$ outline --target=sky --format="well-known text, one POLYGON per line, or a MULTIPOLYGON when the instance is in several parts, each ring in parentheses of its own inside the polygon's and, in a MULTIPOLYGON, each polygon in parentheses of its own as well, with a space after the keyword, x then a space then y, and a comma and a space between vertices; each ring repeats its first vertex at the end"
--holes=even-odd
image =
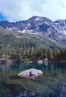
POLYGON ((29 18, 33 16, 43 16, 48 18, 54 21, 54 20, 61 19, 66 19, 66 0, 0 0, 0 20, 7 20, 12 22, 13 21, 27 20, 29 18))

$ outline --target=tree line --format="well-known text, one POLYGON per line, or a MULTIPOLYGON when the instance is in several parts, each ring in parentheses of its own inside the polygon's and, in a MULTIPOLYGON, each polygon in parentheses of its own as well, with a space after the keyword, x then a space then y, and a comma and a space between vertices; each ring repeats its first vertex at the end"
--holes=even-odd
POLYGON ((4 54, 10 56, 11 59, 16 61, 19 62, 29 61, 41 59, 47 58, 49 61, 54 60, 55 62, 55 60, 59 61, 62 60, 66 60, 66 49, 59 49, 61 50, 57 49, 43 48, 36 48, 33 47, 29 48, 21 48, 15 49, 11 48, 13 49, 9 48, 0 49, 0 56, 1 58, 3 54, 4 56, 4 54))

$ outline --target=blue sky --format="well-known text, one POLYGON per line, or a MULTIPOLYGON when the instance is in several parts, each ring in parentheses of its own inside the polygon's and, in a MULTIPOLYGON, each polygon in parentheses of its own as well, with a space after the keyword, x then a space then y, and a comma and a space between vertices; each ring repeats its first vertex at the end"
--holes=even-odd
POLYGON ((0 15, 0 20, 2 20, 2 21, 6 19, 1 13, 0 15))
POLYGON ((31 17, 32 16, 44 16, 52 20, 62 19, 66 19, 66 0, 0 0, 0 20, 5 20, 5 19, 9 21, 14 21, 25 20, 31 17))

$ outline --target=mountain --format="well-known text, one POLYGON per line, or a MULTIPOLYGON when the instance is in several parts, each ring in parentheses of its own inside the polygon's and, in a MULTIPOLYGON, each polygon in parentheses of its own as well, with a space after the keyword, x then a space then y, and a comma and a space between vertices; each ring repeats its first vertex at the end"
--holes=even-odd
MULTIPOLYGON (((56 46, 60 48, 64 47, 62 48, 66 47, 66 20, 59 20, 53 21, 45 17, 34 16, 28 19, 29 20, 15 22, 1 21, 0 22, 0 30, 2 30, 2 29, 5 30, 5 34, 6 32, 11 33, 16 37, 21 37, 23 35, 22 39, 23 39, 24 41, 23 36, 25 39, 26 41, 26 39, 31 41, 35 41, 33 42, 37 41, 37 43, 38 44, 32 43, 36 45, 34 46, 37 46, 37 44, 44 45, 47 43, 47 46, 53 47, 52 48, 56 46), (29 38, 27 39, 27 37, 28 35, 29 38), (40 40, 41 41, 38 41, 36 40, 40 40), (42 39, 42 40, 40 39, 41 37, 42 39), (37 38, 38 36, 38 39, 37 38)), ((1 34, 1 31, 0 32, 1 34)))
POLYGON ((38 47, 39 48, 40 47, 49 48, 49 47, 53 49, 54 48, 65 48, 65 45, 63 43, 59 42, 55 42, 50 40, 50 39, 40 35, 36 34, 28 34, 27 32, 25 33, 21 33, 17 32, 9 31, 9 29, 6 29, 2 27, 0 27, 0 49, 4 48, 2 49, 11 48, 16 48, 14 49, 19 48, 27 47, 26 48, 36 47, 34 48, 38 47))
POLYGON ((57 27, 60 31, 61 33, 66 35, 66 20, 57 20, 54 22, 57 27))

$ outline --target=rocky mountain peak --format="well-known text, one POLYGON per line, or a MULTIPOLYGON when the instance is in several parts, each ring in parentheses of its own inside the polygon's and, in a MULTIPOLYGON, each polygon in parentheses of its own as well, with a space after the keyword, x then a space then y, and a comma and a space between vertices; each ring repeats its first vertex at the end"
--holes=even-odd
POLYGON ((35 16, 32 17, 28 19, 29 20, 14 22, 16 23, 5 21, 0 21, 0 26, 2 26, 2 27, 7 29, 8 27, 8 29, 13 31, 16 32, 26 33, 33 34, 38 34, 42 36, 44 36, 56 41, 57 40, 62 40, 60 41, 65 40, 66 40, 66 20, 57 20, 53 22, 53 21, 45 17, 35 16))

